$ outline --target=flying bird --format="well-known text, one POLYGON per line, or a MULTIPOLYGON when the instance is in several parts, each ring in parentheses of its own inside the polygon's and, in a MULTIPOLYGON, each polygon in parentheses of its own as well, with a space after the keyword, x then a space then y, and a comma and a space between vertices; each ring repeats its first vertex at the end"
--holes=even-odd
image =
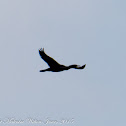
POLYGON ((82 66, 74 64, 72 65, 67 66, 59 64, 59 63, 49 56, 44 52, 44 48, 42 49, 41 47, 39 50, 39 53, 42 59, 48 64, 49 68, 42 70, 39 71, 41 72, 50 71, 54 72, 58 72, 71 69, 71 68, 80 69, 84 69, 86 65, 86 64, 82 66))

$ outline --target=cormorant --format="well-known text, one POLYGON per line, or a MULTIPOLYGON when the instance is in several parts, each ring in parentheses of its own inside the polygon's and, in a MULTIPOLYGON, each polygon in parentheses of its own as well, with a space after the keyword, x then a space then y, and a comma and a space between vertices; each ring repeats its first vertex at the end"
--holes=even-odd
POLYGON ((42 59, 48 64, 50 68, 44 69, 45 70, 40 70, 40 72, 50 71, 55 72, 59 72, 65 70, 69 70, 71 68, 80 69, 84 69, 86 65, 86 64, 82 66, 74 64, 75 65, 70 65, 68 66, 62 65, 57 62, 52 58, 47 55, 44 51, 44 47, 43 50, 41 47, 39 50, 39 53, 42 59))

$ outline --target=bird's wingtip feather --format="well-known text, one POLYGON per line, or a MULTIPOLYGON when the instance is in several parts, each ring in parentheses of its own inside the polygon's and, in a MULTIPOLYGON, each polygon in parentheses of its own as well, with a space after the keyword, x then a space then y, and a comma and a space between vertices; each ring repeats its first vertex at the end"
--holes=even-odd
POLYGON ((39 51, 44 52, 44 48, 40 48, 39 51))

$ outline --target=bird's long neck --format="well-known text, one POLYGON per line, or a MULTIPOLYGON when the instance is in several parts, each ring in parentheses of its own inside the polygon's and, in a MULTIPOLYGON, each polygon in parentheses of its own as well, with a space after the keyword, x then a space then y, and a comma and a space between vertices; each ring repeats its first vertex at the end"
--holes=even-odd
POLYGON ((42 70, 39 71, 42 72, 51 71, 51 69, 49 68, 42 70))
POLYGON ((76 68, 78 66, 76 65, 70 65, 68 66, 69 70, 71 68, 76 68))

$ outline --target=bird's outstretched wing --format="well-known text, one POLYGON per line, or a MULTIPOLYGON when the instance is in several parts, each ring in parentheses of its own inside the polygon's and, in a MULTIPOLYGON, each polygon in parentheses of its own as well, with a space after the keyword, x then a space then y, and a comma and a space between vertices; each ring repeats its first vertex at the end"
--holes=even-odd
POLYGON ((42 49, 41 47, 39 50, 39 53, 41 57, 49 66, 55 68, 53 67, 57 67, 61 65, 60 64, 54 60, 54 59, 50 57, 44 52, 44 48, 42 49))

